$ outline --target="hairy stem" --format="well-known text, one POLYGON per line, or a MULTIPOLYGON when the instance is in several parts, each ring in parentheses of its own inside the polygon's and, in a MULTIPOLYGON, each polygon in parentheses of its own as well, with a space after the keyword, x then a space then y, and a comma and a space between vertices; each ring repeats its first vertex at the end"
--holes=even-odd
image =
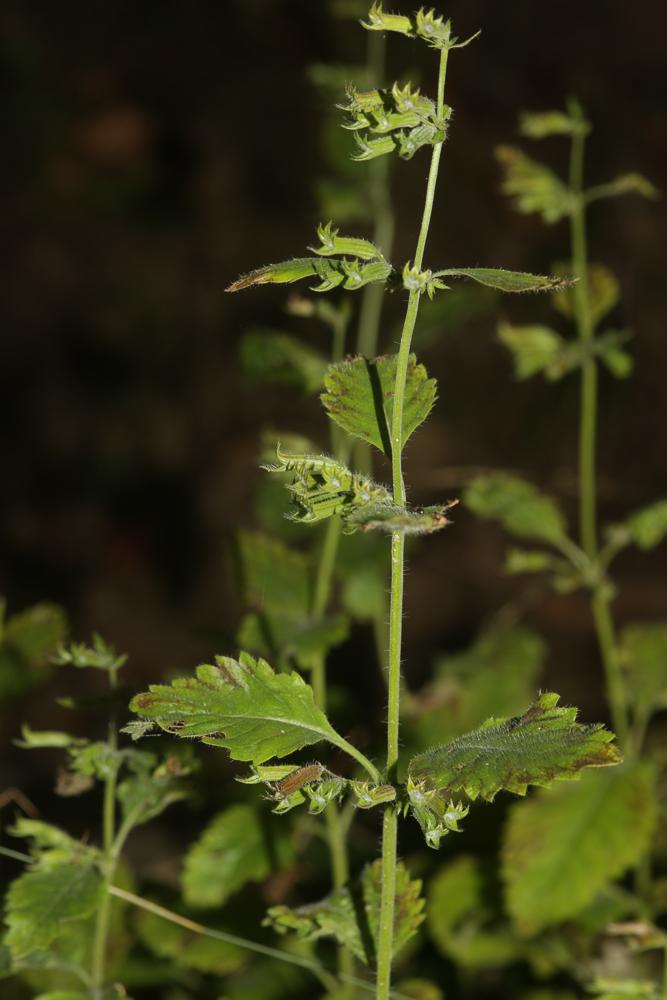
MULTIPOLYGON (((581 545, 591 565, 597 566, 599 553, 597 522, 596 472, 597 386, 597 361, 589 352, 585 352, 582 368, 581 383, 579 445, 579 512, 581 545)), ((588 347, 594 335, 589 285, 585 206, 583 191, 583 171, 585 134, 583 129, 576 132, 572 140, 570 164, 570 186, 575 196, 575 205, 570 217, 573 273, 577 280, 574 289, 575 316, 578 336, 583 346, 588 347)), ((622 746, 627 743, 628 729, 625 695, 614 625, 610 609, 610 599, 605 581, 599 577, 592 587, 591 605, 601 657, 605 674, 607 698, 614 728, 622 746)))
MULTIPOLYGON (((115 843, 115 817, 118 764, 116 757, 117 745, 116 719, 112 713, 109 721, 107 743, 110 753, 109 771, 104 783, 103 816, 103 867, 105 888, 108 889, 113 879, 117 862, 117 855, 114 849, 115 843)), ((97 913, 93 943, 91 974, 91 988, 95 998, 101 996, 105 981, 106 959, 110 918, 111 896, 105 890, 97 913)), ((116 670, 111 670, 109 674, 109 683, 112 690, 116 689, 117 681, 116 670)))
MULTIPOLYGON (((386 778, 393 782, 398 761, 404 558, 404 537, 402 533, 393 533, 391 540, 391 577, 388 682, 387 740, 386 778)), ((382 842, 382 889, 378 941, 376 1000, 386 1000, 390 993, 394 924, 398 814, 395 806, 388 806, 384 812, 382 842)), ((399 349, 394 394, 391 432, 393 497, 396 504, 403 507, 406 498, 402 467, 403 433, 403 410, 407 372, 412 337, 419 309, 420 291, 412 290, 409 296, 399 349)), ((432 213, 443 142, 433 147, 422 219, 413 266, 421 270, 432 213)), ((448 50, 444 48, 440 55, 437 109, 439 118, 443 113, 448 50)))

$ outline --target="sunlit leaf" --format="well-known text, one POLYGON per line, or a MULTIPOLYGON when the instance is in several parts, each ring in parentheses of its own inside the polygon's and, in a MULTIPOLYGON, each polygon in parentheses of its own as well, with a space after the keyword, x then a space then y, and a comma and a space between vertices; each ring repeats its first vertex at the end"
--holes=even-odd
POLYGON ((408 766, 408 775, 413 785, 436 791, 443 799, 457 795, 492 800, 499 791, 506 790, 523 796, 530 784, 548 786, 558 780, 574 778, 585 767, 601 767, 618 763, 620 759, 619 751, 611 742, 615 736, 600 724, 583 725, 576 722, 577 709, 558 707, 559 695, 545 692, 522 716, 506 719, 489 719, 479 728, 448 743, 412 758, 408 766))
POLYGON ((332 728, 323 712, 315 705, 312 688, 296 672, 276 674, 266 661, 241 653, 238 661, 229 657, 217 656, 215 665, 203 665, 197 668, 196 676, 173 681, 171 685, 151 685, 149 691, 135 696, 129 707, 141 717, 153 720, 163 730, 183 738, 200 737, 205 743, 226 748, 233 759, 260 764, 272 758, 286 756, 301 748, 325 740, 349 752, 349 746, 332 728))
MULTIPOLYGON (((330 367, 325 377, 325 391, 320 399, 332 420, 349 433, 372 444, 387 455, 391 454, 390 434, 396 373, 397 355, 391 355, 370 360, 359 357, 330 367)), ((419 425, 428 417, 436 398, 436 381, 428 378, 425 368, 411 354, 408 365, 403 412, 403 446, 419 425)))
MULTIPOLYGON (((382 868, 379 860, 365 866, 358 884, 336 890, 320 902, 292 909, 286 906, 274 906, 268 911, 267 922, 280 933, 295 932, 300 939, 315 940, 324 937, 333 937, 367 964, 374 965, 379 925, 382 882, 382 868)), ((400 861, 396 868, 396 888, 393 945, 395 955, 415 933, 425 918, 423 899, 420 895, 421 881, 411 879, 406 867, 400 861)))
POLYGON ((243 372, 252 381, 280 385, 309 395, 321 388, 328 361, 321 352, 288 334, 271 331, 259 330, 248 333, 242 338, 240 348, 240 359, 243 372))
POLYGON ((217 908, 222 906, 249 881, 262 881, 278 866, 284 866, 290 854, 284 835, 279 831, 271 838, 266 823, 254 807, 244 804, 238 804, 229 807, 215 816, 185 855, 182 882, 185 901, 191 906, 217 908))
POLYGON ((502 870, 509 912, 522 932, 531 933, 574 916, 586 907, 603 887, 639 860, 648 848, 655 823, 654 782, 652 772, 645 765, 627 766, 586 774, 579 783, 561 787, 513 806, 509 816, 502 852, 502 870))
POLYGON ((572 212, 575 202, 573 193, 547 166, 526 156, 519 148, 502 145, 496 148, 496 156, 504 172, 502 191, 513 199, 516 209, 524 214, 539 213, 546 223, 553 223, 567 216, 572 212))
POLYGON ((316 277, 321 282, 312 290, 324 292, 339 286, 347 290, 356 290, 371 282, 385 282, 391 273, 392 267, 383 260, 372 261, 367 263, 330 258, 314 257, 312 258, 300 258, 264 266, 243 276, 227 287, 226 291, 233 292, 260 285, 290 283, 309 277, 316 277))
POLYGON ((567 526, 564 514, 554 499, 542 493, 532 484, 527 481, 505 473, 493 473, 475 478, 465 490, 463 501, 477 516, 498 521, 506 530, 517 537, 549 542, 557 546, 567 538, 567 526))

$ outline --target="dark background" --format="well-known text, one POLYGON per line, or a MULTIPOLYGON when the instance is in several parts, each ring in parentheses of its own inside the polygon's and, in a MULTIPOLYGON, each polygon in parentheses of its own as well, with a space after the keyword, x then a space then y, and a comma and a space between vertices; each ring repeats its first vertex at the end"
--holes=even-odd
MULTIPOLYGON (((260 393, 244 384, 236 365, 239 336, 255 322, 302 331, 324 349, 323 332, 282 314, 286 295, 278 288, 225 297, 223 288, 240 273, 265 262, 302 254, 318 220, 314 180, 328 170, 321 144, 322 98, 305 76, 309 63, 362 61, 366 34, 352 23, 333 19, 324 0, 183 2, 30 3, 4 0, 1 13, 2 211, 1 382, 0 588, 13 612, 43 598, 65 606, 76 638, 98 630, 130 656, 125 681, 132 689, 212 655, 211 629, 223 636, 217 650, 231 653, 240 606, 228 573, 232 529, 252 525, 259 431, 267 423, 312 434, 326 446, 326 425, 317 400, 295 402, 282 391, 260 393)), ((544 272, 567 253, 567 224, 546 228, 536 217, 518 217, 501 194, 493 149, 498 142, 514 141, 517 111, 561 106, 568 95, 578 94, 595 126, 588 148, 587 177, 592 184, 636 168, 661 187, 667 164, 664 63, 667 14, 658 2, 458 2, 446 8, 462 37, 482 27, 482 38, 451 58, 446 97, 455 109, 426 260, 434 266, 483 264, 544 272)), ((436 416, 409 447, 407 476, 415 503, 457 495, 467 467, 503 467, 527 474, 574 510, 578 381, 514 383, 508 357, 494 340, 496 315, 488 315, 431 343, 424 358, 440 386, 436 416)), ((667 229, 664 203, 625 198, 600 204, 590 212, 590 248, 619 275, 623 297, 610 325, 633 327, 636 372, 630 381, 601 380, 600 487, 604 522, 667 495, 667 308, 663 291, 667 229)), ((455 527, 414 550, 407 588, 406 652, 408 684, 426 676, 435 650, 460 647, 523 586, 499 573, 506 542, 500 532, 459 509, 455 527)), ((552 651, 548 669, 566 700, 577 700, 588 713, 604 714, 597 655, 584 596, 540 598, 530 619, 546 634, 552 651)), ((665 616, 667 593, 664 549, 645 555, 626 554, 617 563, 618 620, 665 616)), ((6 749, 23 716, 37 728, 52 723, 49 705, 53 688, 4 712, 1 782, 32 790, 38 760, 6 749)), ((427 154, 392 169, 398 224, 395 263, 412 256, 423 196, 427 154)), ((400 39, 390 39, 389 81, 411 67, 432 90, 434 58, 400 39)), ((502 301, 499 314, 520 321, 554 322, 548 301, 502 301)), ((566 169, 566 143, 555 141, 533 146, 532 154, 566 169)), ((403 296, 398 292, 388 304, 383 345, 391 350, 403 296)), ((345 654, 355 672, 371 646, 362 636, 345 654)))

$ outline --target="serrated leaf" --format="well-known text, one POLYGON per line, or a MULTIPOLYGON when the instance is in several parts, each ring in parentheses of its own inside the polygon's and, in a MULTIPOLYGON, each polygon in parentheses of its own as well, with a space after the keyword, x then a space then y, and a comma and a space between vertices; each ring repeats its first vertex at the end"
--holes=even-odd
POLYGON ((556 222, 572 213, 575 202, 572 192, 547 166, 526 156, 519 148, 501 144, 494 153, 504 172, 504 178, 501 188, 502 192, 511 197, 518 211, 525 214, 538 213, 546 223, 556 222))
POLYGON ((248 953, 238 946, 216 939, 199 936, 152 913, 142 911, 138 913, 135 925, 141 942, 151 953, 161 959, 173 961, 179 967, 220 976, 228 975, 242 967, 248 959, 248 953))
POLYGON ((349 753, 352 749, 331 726, 323 712, 315 705, 312 688, 296 673, 276 674, 266 661, 241 653, 238 661, 222 656, 216 657, 216 664, 197 667, 196 676, 173 681, 171 685, 151 685, 149 691, 135 696, 130 705, 132 711, 155 722, 165 731, 184 738, 200 737, 204 743, 226 748, 233 759, 260 764, 275 757, 284 757, 306 746, 325 740, 349 753))
MULTIPOLYGON (((590 315, 594 328, 613 309, 620 299, 620 286, 618 280, 610 268, 603 264, 596 262, 588 264, 587 279, 590 315)), ((552 302, 555 309, 568 319, 573 319, 575 315, 575 294, 573 288, 566 288, 563 294, 554 295, 552 302)), ((556 272, 565 275, 570 273, 570 265, 558 263, 554 268, 556 272)))
POLYGON ((99 634, 95 633, 90 644, 80 643, 72 643, 67 647, 60 647, 54 661, 61 665, 70 665, 80 669, 97 669, 113 673, 122 668, 128 657, 124 654, 118 654, 113 645, 105 641, 99 634))
POLYGON ((477 727, 494 712, 504 716, 514 714, 533 696, 546 654, 546 646, 540 635, 525 626, 514 626, 509 628, 495 627, 484 632, 464 651, 440 657, 435 665, 435 680, 415 696, 409 711, 413 723, 416 741, 419 747, 432 746, 434 742, 451 739, 477 727))
POLYGON ((540 325, 515 326, 506 322, 498 324, 497 335, 501 343, 510 350, 513 356, 516 378, 522 381, 540 372, 545 372, 546 376, 552 379, 560 377, 563 373, 558 363, 566 344, 563 338, 550 328, 540 325))
POLYGON ((100 904, 103 889, 101 876, 96 866, 85 862, 80 864, 64 863, 52 866, 44 870, 29 870, 17 878, 9 887, 6 903, 6 923, 9 928, 4 941, 10 948, 15 959, 37 950, 46 949, 59 934, 62 924, 91 916, 100 904))
POLYGON ((621 637, 621 658, 626 670, 625 686, 630 696, 630 702, 636 715, 643 719, 648 718, 653 711, 667 706, 667 623, 663 622, 629 624, 623 630, 621 637))
POLYGON ((40 820, 19 816, 9 831, 13 837, 31 839, 30 851, 44 866, 53 863, 68 862, 85 857, 91 860, 97 857, 98 851, 93 847, 82 843, 69 836, 66 832, 55 826, 40 820))
MULTIPOLYGON (((359 357, 330 366, 325 377, 325 391, 321 397, 324 406, 332 420, 350 434, 372 444, 387 455, 391 455, 390 433, 396 372, 397 356, 391 355, 370 360, 359 357)), ((414 431, 429 415, 436 398, 436 381, 428 378, 425 367, 417 362, 415 356, 411 354, 408 365, 403 414, 403 446, 414 431)))
POLYGON ((274 384, 295 390, 307 395, 314 393, 321 388, 327 365, 327 361, 322 353, 290 335, 279 332, 259 330, 248 333, 242 338, 240 348, 240 359, 242 370, 247 377, 254 382, 274 384))
POLYGON ((557 110, 538 112, 522 112, 519 117, 519 132, 528 138, 537 139, 545 138, 556 135, 574 135, 582 130, 582 122, 580 118, 571 116, 565 112, 557 110))
POLYGON ((572 283, 571 279, 555 276, 536 275, 524 272, 518 272, 496 268, 449 268, 433 272, 433 277, 460 277, 470 279, 478 283, 505 293, 517 293, 555 291, 565 288, 572 283))
POLYGON ((284 835, 277 831, 277 836, 269 837, 265 822, 254 807, 244 804, 236 804, 217 814, 185 855, 182 879, 183 892, 186 903, 194 907, 221 907, 248 882, 261 881, 279 866, 284 866, 289 860, 290 850, 284 835))
POLYGON ((518 537, 549 542, 557 547, 567 538, 567 526, 564 514, 554 499, 540 492, 534 485, 523 479, 504 473, 493 473, 475 478, 465 490, 463 501, 478 516, 499 521, 505 530, 518 537))
MULTIPOLYGON (((292 909, 286 906, 272 907, 268 912, 266 921, 280 933, 295 932, 300 939, 313 940, 331 936, 368 965, 374 965, 378 932, 382 883, 382 868, 380 859, 364 867, 360 880, 352 885, 336 890, 320 902, 292 909)), ((411 880, 407 868, 399 862, 396 868, 396 887, 393 942, 393 954, 397 953, 414 934, 425 918, 424 899, 420 897, 421 881, 411 880)))
POLYGON ((654 779, 651 770, 644 765, 626 766, 607 771, 597 771, 584 775, 580 783, 561 787, 513 806, 509 815, 502 851, 502 871, 509 913, 523 933, 530 934, 575 916, 591 903, 599 891, 640 859, 648 848, 655 823, 654 779))
POLYGON ((461 793, 473 800, 480 797, 490 802, 503 789, 523 796, 530 784, 548 786, 555 781, 575 778, 583 768, 608 766, 620 762, 619 750, 611 742, 615 736, 600 724, 583 725, 576 722, 577 709, 557 707, 559 695, 545 692, 522 716, 506 719, 489 719, 479 728, 448 743, 412 758, 408 766, 409 779, 417 786, 436 791, 443 799, 461 793))

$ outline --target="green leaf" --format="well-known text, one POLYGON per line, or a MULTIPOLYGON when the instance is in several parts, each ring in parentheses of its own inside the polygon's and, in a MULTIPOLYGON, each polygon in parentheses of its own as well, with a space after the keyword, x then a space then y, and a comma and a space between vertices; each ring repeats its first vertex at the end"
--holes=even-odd
POLYGON ((347 530, 354 531, 358 526, 351 516, 366 507, 374 510, 379 506, 391 505, 391 493, 384 487, 359 474, 354 474, 340 462, 325 455, 286 454, 278 445, 276 463, 264 465, 266 471, 277 473, 291 472, 295 477, 288 487, 294 501, 295 511, 288 516, 292 519, 305 523, 314 523, 334 515, 341 515, 347 530))
POLYGON ((504 178, 501 188, 502 192, 511 197, 518 211, 524 214, 538 213, 546 223, 554 223, 567 216, 573 211, 575 201, 573 193, 547 166, 528 157, 518 148, 506 145, 497 146, 495 153, 504 173, 504 178))
MULTIPOLYGON (((368 965, 374 965, 379 925, 382 878, 381 860, 364 867, 359 883, 336 890, 320 902, 292 909, 286 906, 272 907, 268 912, 266 922, 280 933, 295 932, 300 939, 312 941, 324 937, 333 937, 343 946, 368 965)), ((407 868, 399 862, 396 868, 396 891, 394 921, 393 954, 397 954, 414 934, 425 918, 424 899, 420 896, 421 880, 411 880, 407 868)))
POLYGON ((135 924, 139 938, 144 946, 157 957, 174 962, 178 967, 221 976, 225 976, 241 968, 248 959, 248 953, 240 947, 227 942, 197 935, 154 914, 141 910, 137 915, 135 924))
POLYGON ((15 697, 48 675, 52 668, 50 661, 67 634, 67 623, 65 615, 61 608, 55 605, 44 603, 37 604, 3 621, 5 604, 0 598, 0 698, 15 697))
POLYGON ((642 550, 648 550, 658 545, 667 536, 667 500, 662 500, 636 512, 627 518, 623 526, 629 534, 631 540, 642 550))
POLYGON ((348 614, 357 621, 365 622, 385 618, 387 603, 387 584, 389 569, 387 545, 385 539, 372 534, 360 534, 351 539, 344 536, 341 540, 336 567, 336 571, 339 578, 340 598, 343 607, 348 614))
POLYGON ((126 655, 117 653, 114 647, 108 643, 98 634, 94 634, 91 646, 83 643, 72 643, 68 648, 60 647, 55 661, 61 665, 70 665, 80 669, 92 668, 114 673, 124 665, 127 659, 126 655))
POLYGON ((71 837, 64 831, 57 827, 39 820, 19 816, 9 831, 13 837, 26 838, 32 841, 30 851, 42 865, 57 864, 63 862, 70 862, 83 857, 92 860, 96 858, 99 852, 89 845, 85 845, 71 837))
POLYGON ((307 277, 317 277, 321 283, 311 289, 315 291, 325 292, 339 286, 347 290, 356 290, 371 282, 386 282, 392 271, 391 265, 382 260, 373 261, 366 263, 330 258, 315 257, 311 258, 300 258, 275 264, 266 265, 243 276, 226 288, 226 292, 234 292, 250 287, 268 284, 292 283, 307 277))
POLYGON ((72 862, 54 865, 44 870, 31 869, 17 878, 9 887, 6 903, 6 922, 9 928, 4 941, 11 949, 13 957, 17 959, 35 950, 47 949, 61 931, 63 923, 92 916, 100 904, 103 892, 101 876, 96 866, 86 862, 77 864, 72 862))
POLYGON ((35 997, 35 1000, 90 1000, 90 993, 88 992, 73 991, 67 990, 57 990, 45 993, 41 993, 35 997))
POLYGON ((237 537, 239 560, 244 601, 261 612, 282 613, 297 618, 303 618, 307 613, 310 599, 311 573, 310 561, 303 553, 290 548, 280 541, 260 532, 240 531, 237 537))
POLYGON ((589 988, 589 992, 598 1000, 627 1000, 631 998, 635 1000, 660 1000, 660 994, 655 982, 629 979, 596 978, 589 988))
POLYGON ((165 761, 159 764, 154 754, 144 752, 132 751, 127 761, 134 775, 126 778, 118 785, 117 796, 122 806, 124 820, 131 824, 133 828, 149 821, 160 814, 173 803, 180 801, 187 797, 187 789, 183 787, 182 779, 193 769, 190 763, 175 754, 168 756, 165 761))
POLYGON ((186 854, 182 878, 184 899, 189 906, 219 908, 248 882, 264 880, 278 867, 283 867, 289 860, 290 850, 283 834, 269 838, 265 824, 256 809, 245 803, 232 806, 217 814, 186 854))
MULTIPOLYGON (((620 286, 618 280, 610 268, 603 264, 596 262, 588 264, 587 279, 591 320, 594 327, 615 307, 620 298, 620 286)), ((552 303, 555 309, 568 319, 572 320, 576 313, 574 288, 566 288, 563 294, 554 295, 552 303)), ((571 265, 559 263, 554 268, 556 272, 564 276, 571 272, 571 265)))
POLYGON ((401 980, 396 984, 396 994, 412 1000, 444 1000, 444 994, 438 985, 432 981, 420 978, 409 978, 411 979, 401 980))
POLYGON ((518 380, 523 380, 543 371, 548 379, 558 379, 564 372, 559 361, 566 346, 566 341, 552 329, 539 325, 515 326, 507 322, 501 322, 497 329, 498 340, 510 350, 513 356, 516 376, 518 380))
POLYGON ((346 533, 359 529, 365 531, 379 531, 387 534, 400 533, 406 535, 422 535, 431 534, 448 526, 451 522, 446 515, 454 502, 415 509, 385 503, 372 503, 354 508, 345 519, 346 533))
POLYGON ((639 860, 648 849, 655 824, 654 780, 651 770, 644 765, 625 766, 608 771, 598 771, 584 775, 580 783, 562 787, 512 806, 502 849, 502 870, 509 912, 522 933, 530 934, 574 916, 590 904, 598 892, 639 860))
POLYGON ((545 692, 522 716, 506 719, 490 718, 479 728, 444 745, 413 757, 408 766, 409 780, 418 788, 437 791, 442 799, 461 793, 473 800, 480 797, 490 802, 503 789, 523 796, 529 785, 550 786, 555 780, 572 779, 585 767, 601 767, 618 763, 621 755, 611 742, 615 736, 600 724, 583 725, 576 722, 577 709, 557 707, 559 695, 545 692))
POLYGON ((420 748, 431 746, 437 741, 448 740, 474 729, 493 713, 511 716, 530 700, 535 690, 546 654, 545 642, 537 633, 524 626, 490 628, 484 632, 464 651, 438 658, 435 669, 435 680, 415 696, 409 709, 416 742, 420 748))
POLYGON ((339 236, 339 229, 335 228, 330 220, 327 224, 318 226, 317 233, 321 246, 309 248, 318 255, 328 257, 337 254, 356 257, 365 260, 370 260, 382 258, 382 254, 378 248, 368 240, 357 238, 339 236))
POLYGON ((481 908, 483 903, 483 879, 477 859, 469 855, 463 855, 439 869, 429 882, 427 901, 427 924, 430 935, 442 953, 447 955, 452 933, 465 918, 481 908))
POLYGON ((571 279, 564 278, 557 276, 545 276, 494 268, 449 268, 433 272, 433 277, 458 277, 467 278, 505 293, 516 293, 553 291, 565 288, 572 283, 571 279))
POLYGON ((14 741, 16 745, 24 749, 54 748, 58 748, 62 749, 85 744, 85 740, 75 737, 68 733, 57 731, 33 731, 28 724, 23 724, 21 731, 22 739, 14 741))
POLYGON ((241 653, 238 661, 222 656, 216 657, 216 664, 197 667, 196 676, 173 681, 171 685, 151 685, 149 691, 135 696, 129 707, 141 717, 153 720, 163 730, 183 738, 200 737, 204 743, 227 748, 233 759, 259 764, 275 757, 284 757, 304 747, 325 740, 360 759, 360 755, 332 728, 323 712, 315 704, 312 689, 298 673, 275 674, 266 661, 241 653))
POLYGON ((653 623, 639 623, 626 626, 621 634, 621 658, 626 670, 625 686, 630 696, 630 704, 638 717, 647 718, 653 711, 667 707, 667 622, 655 622, 653 623))
POLYGON ((463 502, 480 517, 496 520, 509 532, 517 537, 548 542, 558 547, 567 539, 567 528, 565 516, 554 499, 542 493, 528 481, 505 473, 494 473, 475 478, 465 490, 463 502))
POLYGON ((620 175, 609 182, 589 189, 584 193, 585 204, 589 204, 597 200, 616 197, 627 194, 637 194, 653 200, 660 197, 660 193, 653 183, 639 173, 634 172, 620 175))
MULTIPOLYGON (((325 392, 321 397, 324 406, 332 420, 350 434, 372 444, 387 455, 391 455, 390 432, 396 375, 397 355, 392 355, 369 360, 359 357, 329 367, 325 379, 325 392)), ((403 413, 403 447, 418 426, 426 420, 434 404, 436 396, 436 381, 428 378, 426 370, 411 354, 408 365, 403 413)))
POLYGON ((280 385, 308 395, 313 394, 321 388, 328 363, 322 353, 287 333, 261 330, 250 332, 242 338, 240 348, 240 359, 243 372, 251 381, 280 385))
MULTIPOLYGON (((582 122, 580 118, 572 116, 563 111, 554 110, 539 112, 522 112, 519 117, 519 132, 527 138, 540 139, 556 135, 575 135, 582 131, 582 122)), ((587 124, 583 122, 583 131, 588 131, 587 124)))

